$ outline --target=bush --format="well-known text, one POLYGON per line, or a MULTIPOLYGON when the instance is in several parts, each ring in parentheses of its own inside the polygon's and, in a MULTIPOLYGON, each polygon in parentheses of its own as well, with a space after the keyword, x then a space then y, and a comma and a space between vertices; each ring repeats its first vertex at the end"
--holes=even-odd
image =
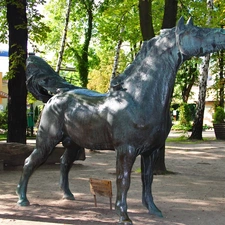
POLYGON ((7 110, 3 111, 0 111, 0 129, 2 129, 7 130, 8 128, 8 114, 7 110))
POLYGON ((224 123, 225 115, 224 109, 222 107, 218 106, 217 108, 216 106, 215 113, 213 115, 213 123, 216 124, 224 123))
POLYGON ((189 108, 187 103, 184 103, 180 105, 179 110, 179 116, 180 114, 179 119, 180 125, 188 127, 192 126, 190 125, 191 117, 191 113, 190 108, 189 108))

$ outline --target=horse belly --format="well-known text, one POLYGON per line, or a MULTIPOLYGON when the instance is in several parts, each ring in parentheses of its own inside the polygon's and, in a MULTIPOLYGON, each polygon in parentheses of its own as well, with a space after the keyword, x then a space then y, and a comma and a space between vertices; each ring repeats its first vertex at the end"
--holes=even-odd
POLYGON ((80 118, 76 118, 76 120, 71 120, 72 123, 67 123, 65 127, 67 135, 76 143, 82 147, 90 149, 101 150, 113 150, 114 148, 112 142, 111 135, 107 126, 107 123, 101 119, 96 120, 95 118, 91 118, 87 116, 87 117, 80 118))

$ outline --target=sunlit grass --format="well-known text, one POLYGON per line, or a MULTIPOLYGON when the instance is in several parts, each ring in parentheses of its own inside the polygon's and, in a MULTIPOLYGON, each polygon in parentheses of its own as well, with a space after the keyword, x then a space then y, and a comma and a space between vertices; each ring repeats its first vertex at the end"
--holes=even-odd
MULTIPOLYGON (((0 134, 0 141, 3 141, 7 139, 7 134, 0 134)), ((36 139, 36 136, 27 136, 27 139, 36 139)))
POLYGON ((182 145, 182 143, 187 144, 200 143, 204 143, 206 141, 215 141, 217 140, 213 137, 204 137, 203 140, 193 140, 189 139, 189 137, 185 135, 182 135, 178 137, 171 137, 167 138, 166 142, 170 143, 171 142, 181 143, 182 145))
POLYGON ((0 134, 0 140, 6 140, 7 138, 7 134, 0 134))

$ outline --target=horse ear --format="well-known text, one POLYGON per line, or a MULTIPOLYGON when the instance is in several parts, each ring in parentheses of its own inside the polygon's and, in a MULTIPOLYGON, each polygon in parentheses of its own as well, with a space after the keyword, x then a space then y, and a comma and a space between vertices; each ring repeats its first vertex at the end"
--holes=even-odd
POLYGON ((189 26, 194 26, 193 19, 190 17, 187 22, 186 25, 189 26))
POLYGON ((185 30, 185 27, 183 15, 179 20, 176 27, 176 33, 178 34, 184 30, 185 30))

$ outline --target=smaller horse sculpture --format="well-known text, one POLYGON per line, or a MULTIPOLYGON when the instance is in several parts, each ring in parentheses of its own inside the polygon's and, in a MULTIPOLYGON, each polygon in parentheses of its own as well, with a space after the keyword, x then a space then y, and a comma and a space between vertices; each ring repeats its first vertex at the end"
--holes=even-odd
MULTIPOLYGON (((115 208, 118 215, 120 224, 133 224, 127 213, 127 193, 130 186, 131 170, 137 156, 141 154, 142 192, 142 202, 151 214, 162 216, 161 212, 154 203, 152 193, 153 169, 155 159, 159 151, 163 146, 171 128, 170 107, 170 99, 174 86, 176 73, 182 63, 194 56, 203 56, 208 53, 214 52, 225 48, 225 30, 219 29, 201 28, 193 25, 192 18, 185 25, 182 17, 175 28, 163 30, 159 36, 143 43, 142 48, 132 64, 120 75, 112 81, 109 93, 101 94, 85 89, 73 87, 66 84, 61 86, 61 90, 48 101, 43 111, 36 139, 36 148, 25 161, 22 175, 17 188, 19 199, 18 204, 22 206, 30 205, 26 195, 28 181, 34 170, 44 163, 57 144, 61 141, 66 149, 61 159, 61 166, 60 185, 66 199, 75 199, 69 188, 68 174, 73 163, 85 148, 103 150, 116 150, 116 160, 117 192, 115 208)), ((39 71, 43 75, 46 71, 44 67, 37 70, 35 63, 41 61, 35 56, 29 56, 27 65, 28 77, 32 70, 39 71)), ((49 85, 44 81, 38 80, 38 86, 35 90, 39 89, 42 95, 48 93, 49 85), (41 84, 45 84, 41 90, 41 84)))

